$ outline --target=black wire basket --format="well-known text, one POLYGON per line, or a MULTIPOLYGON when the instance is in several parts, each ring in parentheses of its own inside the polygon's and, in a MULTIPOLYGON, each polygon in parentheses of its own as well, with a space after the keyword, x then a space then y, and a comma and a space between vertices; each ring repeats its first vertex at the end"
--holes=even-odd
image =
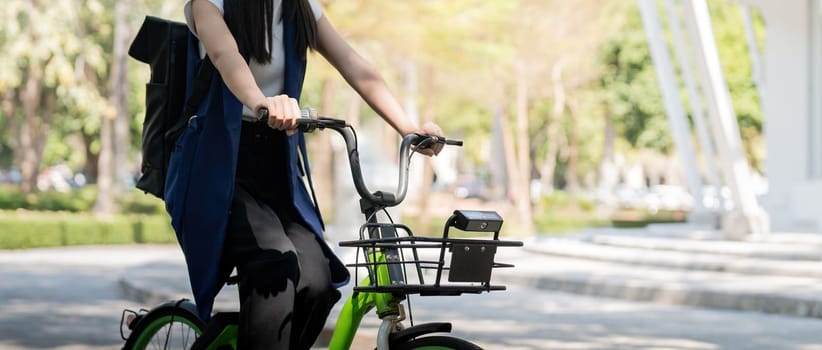
POLYGON ((359 281, 358 274, 361 267, 369 273, 367 282, 354 287, 354 292, 370 292, 400 294, 439 295, 459 295, 465 293, 477 293, 506 290, 504 285, 492 285, 490 281, 493 268, 509 268, 514 266, 494 261, 498 247, 521 247, 523 242, 499 240, 499 232, 503 220, 496 212, 474 211, 458 211, 451 216, 446 224, 441 238, 414 236, 408 226, 391 223, 370 223, 360 226, 360 240, 340 242, 340 247, 357 247, 357 262, 346 265, 355 268, 355 279, 359 281), (453 227, 463 231, 493 233, 492 238, 449 238, 449 230, 453 227), (386 265, 386 274, 377 279, 379 265, 386 265))

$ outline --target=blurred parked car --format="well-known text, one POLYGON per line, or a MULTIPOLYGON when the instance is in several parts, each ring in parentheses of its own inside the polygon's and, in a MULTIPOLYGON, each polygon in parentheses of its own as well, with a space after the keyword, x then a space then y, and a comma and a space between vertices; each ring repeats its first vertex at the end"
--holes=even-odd
POLYGON ((40 191, 55 190, 61 192, 66 192, 74 188, 82 187, 86 182, 85 176, 79 173, 75 174, 66 164, 59 164, 47 168, 40 173, 37 178, 37 187, 40 191))
POLYGON ((8 170, 0 170, 0 183, 19 184, 22 179, 20 172, 16 168, 12 168, 8 170))
POLYGON ((629 209, 638 209, 646 207, 645 198, 647 191, 642 188, 637 188, 625 185, 618 185, 614 190, 614 195, 618 207, 629 209))
POLYGON ((469 177, 464 178, 460 178, 455 182, 454 189, 454 195, 459 198, 474 198, 485 199, 486 196, 485 191, 485 184, 481 181, 475 178, 469 177))
POLYGON ((716 210, 724 210, 729 211, 734 208, 734 203, 732 198, 730 189, 725 186, 720 187, 719 192, 715 186, 705 186, 703 189, 703 204, 706 208, 716 210))
POLYGON ((687 190, 683 186, 667 185, 655 185, 650 187, 646 195, 643 200, 648 210, 654 213, 660 210, 682 210, 686 211, 691 209, 693 205, 693 198, 687 190))

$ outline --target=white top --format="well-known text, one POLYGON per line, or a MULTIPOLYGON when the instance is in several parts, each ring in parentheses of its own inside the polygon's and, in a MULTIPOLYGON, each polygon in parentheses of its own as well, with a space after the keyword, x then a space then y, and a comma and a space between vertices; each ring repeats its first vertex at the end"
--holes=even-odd
MULTIPOLYGON (((264 95, 269 97, 281 94, 284 87, 284 75, 285 57, 283 45, 282 0, 273 0, 273 17, 276 21, 272 29, 273 41, 275 47, 271 52, 271 62, 268 64, 262 64, 253 59, 250 60, 249 67, 257 84, 261 89, 264 95)), ((184 6, 184 12, 187 24, 190 29, 195 36, 197 35, 196 26, 191 11, 191 0, 187 0, 184 6)), ((323 15, 322 10, 318 3, 314 0, 309 0, 310 5, 316 20, 319 20, 323 15)), ((207 0, 219 9, 220 13, 224 14, 224 0, 207 0)), ((243 111, 244 119, 255 120, 253 113, 246 105, 243 111)), ((205 49, 200 42, 201 56, 205 57, 205 49)))

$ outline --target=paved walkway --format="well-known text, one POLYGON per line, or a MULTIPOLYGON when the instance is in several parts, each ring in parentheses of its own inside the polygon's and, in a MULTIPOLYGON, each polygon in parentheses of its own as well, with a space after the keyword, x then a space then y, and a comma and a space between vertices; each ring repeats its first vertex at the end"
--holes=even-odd
POLYGON ((822 318, 822 234, 775 233, 742 241, 725 240, 720 233, 686 225, 656 225, 647 229, 635 230, 598 229, 571 236, 539 239, 526 244, 526 249, 543 255, 547 260, 540 266, 525 265, 517 268, 517 274, 497 274, 506 280, 514 281, 543 289, 630 300, 676 304, 712 308, 773 313, 793 316, 822 318))
MULTIPOLYGON (((453 320, 457 334, 475 340, 488 349, 792 349, 802 350, 821 349, 818 333, 822 320, 818 320, 819 262, 816 253, 822 246, 822 236, 782 233, 740 242, 725 241, 718 233, 687 226, 656 226, 646 230, 592 230, 577 235, 529 240, 524 250, 501 249, 497 260, 517 264, 516 268, 495 270, 493 281, 509 285, 510 292, 473 296, 414 299, 415 317, 419 322, 453 320)), ((184 264, 178 246, 141 246, 79 247, 0 252, 0 276, 5 282, 0 285, 0 312, 14 317, 4 321, 0 317, 0 349, 28 349, 23 344, 36 344, 22 330, 32 328, 22 325, 42 323, 42 312, 25 313, 34 305, 44 302, 40 294, 21 294, 38 286, 55 285, 42 292, 67 290, 82 271, 115 272, 116 287, 132 301, 124 307, 147 306, 171 298, 190 297, 184 264), (37 273, 25 272, 37 267, 37 273)), ((218 301, 217 309, 236 309, 236 291, 229 288, 218 301)), ((368 318, 360 349, 373 348, 372 335, 376 320, 368 318)), ((124 306, 107 305, 98 311, 107 314, 124 306)), ((353 261, 352 251, 339 250, 345 261, 353 261)), ((116 320, 105 319, 104 324, 116 324, 116 320)), ((102 287, 97 285, 93 291, 103 293, 102 287)))
MULTIPOLYGON (((804 317, 822 318, 822 234, 776 233, 743 241, 724 240, 720 233, 685 225, 657 225, 646 229, 621 230, 613 229, 597 229, 570 236, 548 237, 526 240, 524 251, 514 248, 500 248, 496 261, 514 263, 515 269, 495 269, 492 281, 499 283, 514 283, 539 289, 603 297, 711 308, 762 312, 804 317)), ((148 303, 158 302, 173 297, 190 295, 182 257, 173 246, 167 251, 154 253, 164 257, 151 263, 126 269, 120 280, 122 288, 136 300, 148 303)), ((354 250, 349 248, 336 248, 345 261, 354 261, 354 250)), ((234 308, 234 297, 230 295, 223 300, 227 308, 234 308)))

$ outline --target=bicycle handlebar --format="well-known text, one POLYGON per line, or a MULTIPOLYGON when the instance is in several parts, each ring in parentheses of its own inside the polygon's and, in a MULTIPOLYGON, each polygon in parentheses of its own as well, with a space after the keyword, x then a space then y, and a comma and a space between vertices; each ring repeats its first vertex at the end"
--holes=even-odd
MULTIPOLYGON (((378 206, 385 207, 391 207, 400 204, 406 196, 408 181, 408 174, 411 146, 421 149, 429 148, 435 144, 462 146, 463 142, 459 140, 451 140, 440 136, 416 134, 410 134, 403 137, 400 147, 400 157, 398 185, 396 193, 389 193, 381 191, 371 192, 365 185, 360 164, 356 136, 352 128, 346 121, 338 119, 318 116, 314 109, 302 109, 302 117, 296 119, 298 128, 304 132, 312 132, 318 129, 332 129, 340 133, 345 142, 353 181, 358 194, 364 199, 378 206)), ((266 120, 268 113, 267 109, 261 108, 258 112, 258 119, 261 123, 266 120)))

